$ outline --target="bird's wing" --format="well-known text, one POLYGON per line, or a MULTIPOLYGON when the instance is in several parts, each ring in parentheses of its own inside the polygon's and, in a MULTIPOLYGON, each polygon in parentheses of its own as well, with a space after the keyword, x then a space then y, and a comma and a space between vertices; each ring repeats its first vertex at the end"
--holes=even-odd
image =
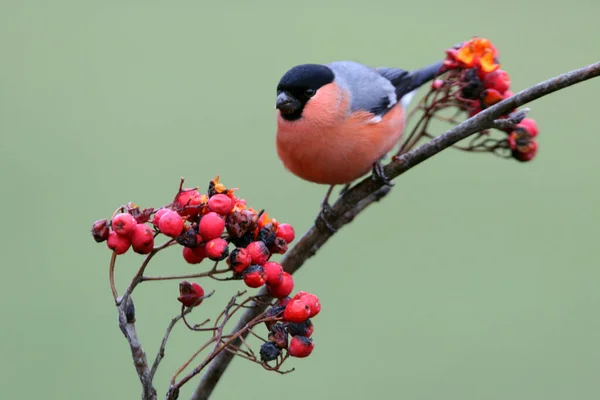
POLYGON ((391 81, 374 69, 358 63, 349 61, 340 61, 327 65, 334 71, 336 83, 348 91, 350 95, 350 107, 351 111, 363 110, 373 113, 376 117, 381 116, 391 109, 398 101, 395 88, 391 81))

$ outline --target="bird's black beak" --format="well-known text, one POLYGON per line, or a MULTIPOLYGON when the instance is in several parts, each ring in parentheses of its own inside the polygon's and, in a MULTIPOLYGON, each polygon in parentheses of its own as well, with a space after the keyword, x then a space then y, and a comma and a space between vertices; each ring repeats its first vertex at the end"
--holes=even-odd
POLYGON ((285 92, 281 92, 277 97, 276 104, 276 108, 280 110, 281 113, 286 115, 291 114, 295 112, 301 108, 301 104, 300 101, 285 92))

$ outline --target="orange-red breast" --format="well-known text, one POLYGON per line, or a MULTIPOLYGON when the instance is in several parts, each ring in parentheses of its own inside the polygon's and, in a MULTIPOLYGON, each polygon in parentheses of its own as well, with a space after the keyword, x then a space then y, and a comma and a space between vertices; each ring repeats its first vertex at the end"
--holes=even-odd
POLYGON ((443 63, 437 63, 412 72, 393 68, 371 68, 355 62, 342 61, 325 65, 317 64, 304 64, 293 67, 283 75, 277 87, 277 127, 276 144, 279 157, 287 169, 304 180, 327 185, 347 184, 368 173, 400 141, 405 124, 404 108, 410 101, 415 90, 426 82, 434 78, 443 63))

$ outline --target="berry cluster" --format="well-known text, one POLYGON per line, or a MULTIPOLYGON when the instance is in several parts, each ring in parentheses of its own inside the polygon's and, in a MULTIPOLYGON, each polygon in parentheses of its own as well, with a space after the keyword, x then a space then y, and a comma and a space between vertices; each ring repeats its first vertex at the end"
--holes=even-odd
POLYGON ((321 306, 318 297, 313 294, 301 291, 291 298, 287 297, 282 298, 266 312, 266 316, 278 317, 282 317, 281 322, 268 321, 266 324, 269 330, 268 341, 261 346, 260 353, 261 359, 266 362, 274 360, 281 356, 282 350, 286 350, 289 356, 301 358, 308 357, 311 353, 314 347, 311 337, 314 328, 311 319, 317 315, 321 310, 321 306), (292 337, 288 342, 288 336, 292 337))
MULTIPOLYGON (((446 57, 442 71, 446 74, 433 81, 429 98, 432 102, 429 108, 437 112, 448 107, 456 107, 466 112, 470 118, 485 109, 513 95, 510 89, 511 82, 509 74, 500 68, 497 48, 486 38, 474 38, 473 39, 446 51, 446 57)), ((518 125, 502 130, 506 135, 500 140, 490 140, 485 131, 485 140, 462 149, 472 151, 487 151, 501 153, 501 150, 509 150, 509 156, 519 161, 530 161, 536 154, 538 146, 535 138, 538 132, 536 123, 533 119, 525 118, 518 125)), ((451 123, 456 121, 445 118, 451 123)), ((510 117, 506 115, 500 118, 510 117)))
MULTIPOLYGON (((92 235, 97 242, 107 242, 107 247, 117 255, 125 254, 131 247, 138 254, 148 254, 175 245, 180 245, 183 259, 190 264, 199 264, 206 259, 213 261, 212 269, 194 277, 205 276, 217 279, 214 275, 227 272, 232 275, 227 279, 243 280, 247 287, 254 288, 265 286, 268 293, 276 299, 271 308, 266 312, 264 321, 269 329, 269 341, 262 346, 260 353, 262 362, 275 360, 285 348, 289 356, 306 357, 313 351, 311 318, 318 314, 321 308, 318 298, 312 294, 300 292, 290 299, 294 286, 292 275, 284 271, 281 264, 270 259, 273 254, 284 254, 295 237, 294 229, 290 224, 280 223, 265 212, 248 207, 245 200, 234 195, 237 189, 227 189, 219 180, 218 176, 209 183, 207 193, 200 193, 198 188, 184 188, 182 180, 178 191, 172 202, 158 209, 149 208, 143 209, 133 203, 120 207, 109 221, 105 219, 97 221, 92 225, 92 235), (168 241, 163 245, 155 247, 155 239, 160 235, 166 236, 168 241), (224 269, 216 269, 220 261, 225 261, 228 267, 224 269), (288 335, 293 336, 288 346, 288 335)), ((200 305, 207 296, 204 289, 200 284, 184 280, 180 282, 178 301, 185 307, 191 308, 200 305)))

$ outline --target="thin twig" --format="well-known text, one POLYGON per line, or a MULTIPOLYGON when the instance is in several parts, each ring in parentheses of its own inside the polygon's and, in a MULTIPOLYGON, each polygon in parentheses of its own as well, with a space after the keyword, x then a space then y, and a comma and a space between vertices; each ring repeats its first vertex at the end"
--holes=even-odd
POLYGON ((153 379, 157 369, 165 354, 165 350, 168 339, 172 330, 178 321, 193 310, 193 308, 189 307, 180 313, 180 314, 173 318, 167 328, 165 335, 162 340, 161 345, 154 361, 150 374, 150 379, 153 379))
MULTIPOLYGON (((384 174, 391 178, 397 177, 440 152, 475 133, 493 127, 493 121, 516 108, 549 94, 600 75, 600 61, 586 67, 569 72, 550 79, 524 90, 486 109, 443 134, 411 151, 396 158, 385 167, 384 174)), ((351 221, 365 208, 382 197, 375 194, 384 187, 382 183, 367 177, 346 192, 332 207, 332 217, 328 222, 335 230, 320 230, 314 225, 307 231, 294 247, 290 249, 281 263, 287 273, 294 273, 328 241, 330 237, 342 227, 351 221)), ((229 352, 221 352, 207 368, 201 381, 191 396, 191 400, 199 400, 208 399, 234 356, 229 352)), ((246 310, 235 326, 233 332, 248 334, 244 330, 247 324, 267 309, 265 305, 259 305, 246 310)), ((258 294, 268 296, 266 289, 258 294)), ((241 341, 230 341, 236 346, 241 341)))

